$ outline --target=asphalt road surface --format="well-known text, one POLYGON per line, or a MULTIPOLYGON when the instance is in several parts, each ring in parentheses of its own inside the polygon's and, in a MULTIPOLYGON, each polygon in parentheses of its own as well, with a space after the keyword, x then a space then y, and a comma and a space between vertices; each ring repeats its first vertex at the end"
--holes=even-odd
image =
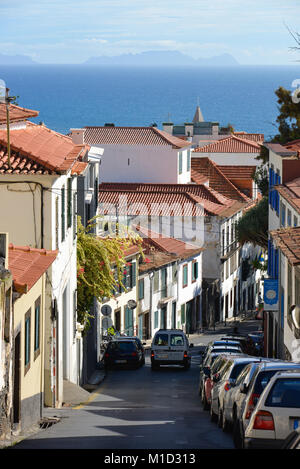
POLYGON ((180 367, 162 367, 156 371, 151 371, 149 355, 144 366, 137 370, 109 370, 108 374, 98 391, 93 394, 89 403, 76 408, 68 409, 61 414, 61 420, 47 429, 38 432, 13 447, 17 449, 171 449, 229 449, 234 448, 231 434, 224 433, 215 423, 210 422, 209 413, 203 410, 198 393, 199 365, 200 359, 198 345, 192 352, 192 367, 187 371, 180 367))

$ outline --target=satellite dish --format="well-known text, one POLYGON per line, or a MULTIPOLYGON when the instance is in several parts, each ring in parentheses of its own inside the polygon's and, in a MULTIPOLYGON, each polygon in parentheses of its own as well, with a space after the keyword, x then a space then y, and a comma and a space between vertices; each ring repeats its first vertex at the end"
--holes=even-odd
POLYGON ((291 308, 291 313, 293 321, 294 326, 298 329, 300 329, 300 306, 296 305, 293 305, 291 308))
POLYGON ((5 103, 6 101, 6 85, 4 81, 5 80, 0 79, 0 103, 5 103))
POLYGON ((129 300, 127 304, 128 308, 133 309, 135 309, 137 306, 137 304, 135 300, 129 300))
POLYGON ((101 312, 103 316, 110 316, 112 312, 112 308, 108 305, 103 305, 101 308, 101 312))

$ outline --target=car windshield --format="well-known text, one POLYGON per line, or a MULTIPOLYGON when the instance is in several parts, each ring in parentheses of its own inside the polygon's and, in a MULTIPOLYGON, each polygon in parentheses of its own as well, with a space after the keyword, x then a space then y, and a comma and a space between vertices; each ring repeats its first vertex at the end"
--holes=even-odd
POLYGON ((155 338, 154 344, 160 346, 168 346, 168 334, 157 334, 155 338))
POLYGON ((300 408, 300 378, 279 378, 274 384, 269 394, 265 403, 265 406, 275 407, 294 408, 300 408))
POLYGON ((170 340, 170 345, 173 346, 183 346, 184 344, 183 336, 179 334, 172 334, 170 340))

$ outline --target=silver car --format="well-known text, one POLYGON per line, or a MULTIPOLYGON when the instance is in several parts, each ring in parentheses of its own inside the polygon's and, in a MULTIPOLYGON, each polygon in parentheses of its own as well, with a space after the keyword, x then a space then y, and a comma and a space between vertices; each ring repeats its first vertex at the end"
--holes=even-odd
POLYGON ((250 418, 263 391, 270 380, 278 371, 286 371, 294 369, 300 372, 300 363, 274 360, 251 364, 250 374, 245 381, 240 384, 239 389, 240 392, 235 395, 235 401, 233 411, 233 418, 234 422, 233 431, 233 435, 234 443, 236 448, 243 448, 244 442, 245 431, 249 423, 250 418))
POLYGON ((261 395, 247 427, 245 433, 244 448, 278 449, 281 448, 287 436, 293 431, 300 427, 300 372, 291 371, 280 372, 276 373, 269 381, 261 395))
POLYGON ((227 430, 228 425, 224 417, 224 402, 226 395, 235 384, 237 378, 245 367, 251 363, 258 361, 258 358, 245 355, 239 355, 231 357, 230 356, 226 358, 227 362, 225 366, 222 369, 223 372, 221 376, 215 377, 215 383, 212 389, 211 396, 211 415, 213 421, 217 419, 219 427, 222 427, 224 431, 227 430))

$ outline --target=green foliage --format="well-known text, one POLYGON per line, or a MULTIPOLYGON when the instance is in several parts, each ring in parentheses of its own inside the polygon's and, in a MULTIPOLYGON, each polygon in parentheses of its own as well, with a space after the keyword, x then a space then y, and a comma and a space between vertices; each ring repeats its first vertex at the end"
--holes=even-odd
POLYGON ((262 166, 258 166, 254 174, 253 175, 253 179, 256 184, 262 195, 262 196, 266 196, 268 195, 269 187, 269 180, 268 171, 264 164, 260 165, 262 166))
POLYGON ((293 102, 292 97, 292 92, 280 86, 275 92, 278 98, 279 110, 280 112, 276 120, 278 124, 278 129, 279 133, 274 137, 273 141, 278 143, 283 144, 296 139, 300 139, 300 103, 293 102))
POLYGON ((253 207, 247 211, 240 219, 236 225, 236 235, 239 242, 242 245, 248 242, 261 246, 263 249, 267 249, 268 245, 268 197, 265 196, 253 207))
POLYGON ((94 224, 94 219, 91 220, 86 228, 81 224, 80 217, 78 217, 77 244, 77 314, 78 322, 85 326, 86 330, 89 326, 89 317, 91 317, 90 311, 95 297, 100 301, 104 298, 111 298, 116 288, 120 283, 125 290, 122 281, 122 277, 123 269, 126 263, 124 255, 124 251, 134 244, 138 245, 141 252, 141 238, 129 233, 126 238, 117 236, 104 238, 96 237, 92 231, 94 224))

